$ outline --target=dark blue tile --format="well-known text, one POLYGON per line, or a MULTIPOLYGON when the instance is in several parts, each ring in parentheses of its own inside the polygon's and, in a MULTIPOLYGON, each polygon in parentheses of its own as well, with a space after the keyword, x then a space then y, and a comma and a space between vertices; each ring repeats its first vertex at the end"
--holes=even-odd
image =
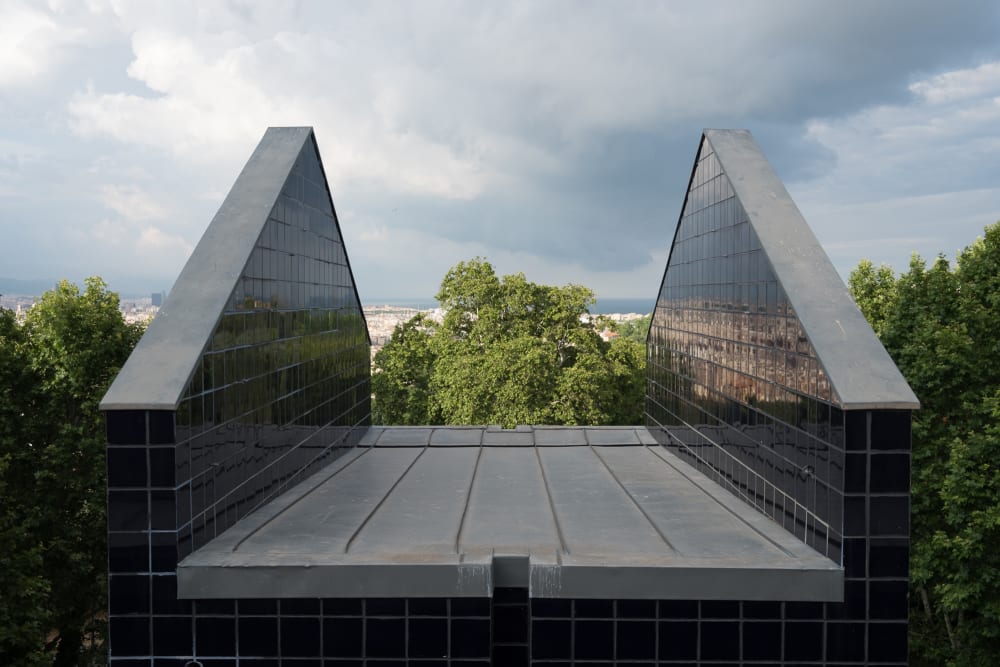
POLYGON ((321 601, 318 599, 301 599, 285 598, 280 601, 280 612, 282 616, 320 615, 321 601))
POLYGON ((790 622, 785 624, 784 647, 785 660, 792 661, 809 661, 823 659, 823 634, 824 624, 820 622, 790 622))
POLYGON ((576 618, 612 618, 614 615, 614 600, 596 600, 582 599, 573 601, 575 614, 576 618))
POLYGON ((108 556, 109 568, 109 573, 137 573, 149 571, 149 532, 133 532, 131 533, 111 533, 108 537, 109 552, 108 556))
POLYGON ((112 531, 137 531, 148 530, 148 502, 147 491, 109 491, 108 512, 108 528, 112 531))
MULTIPOLYGON (((363 612, 362 607, 363 601, 360 599, 337 598, 335 599, 324 599, 322 605, 324 616, 361 616, 363 612)), ((438 602, 445 603, 442 600, 438 602)))
MULTIPOLYGON (((410 616, 447 616, 447 600, 438 598, 415 598, 407 600, 407 611, 410 616)), ((326 615, 331 613, 324 607, 326 615)))
POLYGON ((490 648, 491 628, 489 619, 459 619, 451 620, 451 656, 457 658, 490 658, 490 648))
POLYGON ((173 488, 175 484, 175 462, 174 455, 175 451, 173 447, 149 447, 149 454, 150 482, 153 487, 168 487, 173 488))
POLYGON ((844 599, 842 603, 831 603, 827 605, 827 619, 840 620, 858 620, 865 619, 867 615, 867 582, 862 579, 849 579, 844 581, 844 599))
POLYGON ((593 660, 598 659, 614 659, 615 626, 614 622, 609 620, 581 620, 574 623, 574 654, 577 659, 593 660))
POLYGON ((176 533, 151 533, 151 564, 153 572, 170 573, 174 572, 178 561, 177 552, 176 533))
POLYGON ((489 598, 453 598, 450 602, 452 616, 487 617, 490 615, 490 602, 489 598))
POLYGON ((743 653, 744 660, 753 660, 777 662, 781 659, 782 651, 782 628, 780 622, 744 622, 742 639, 743 653))
POLYGON ((370 618, 365 620, 365 648, 367 657, 401 658, 405 657, 405 619, 382 619, 370 618))
POLYGON ((698 623, 694 621, 660 621, 658 629, 659 637, 659 654, 658 658, 662 661, 667 660, 691 660, 696 658, 698 654, 698 623))
POLYGON ((175 442, 174 433, 174 411, 167 411, 152 410, 148 412, 149 418, 149 444, 171 444, 175 442))
POLYGON ((572 614, 572 601, 567 599, 536 598, 532 598, 530 602, 532 616, 536 618, 569 618, 572 614))
POLYGON ((154 617, 152 621, 153 635, 153 651, 155 656, 180 656, 193 655, 192 627, 193 623, 191 617, 154 617))
POLYGON ((176 517, 175 492, 166 490, 155 490, 150 492, 150 500, 151 526, 153 530, 176 530, 176 517))
MULTIPOLYGON (((324 618, 323 623, 323 649, 325 657, 338 657, 347 658, 362 657, 364 653, 363 639, 364 635, 364 621, 360 618, 324 618)), ((375 631, 378 627, 372 627, 370 631, 375 631)))
POLYGON ((109 444, 116 445, 147 445, 146 432, 146 412, 141 410, 125 410, 123 411, 110 411, 106 412, 107 439, 109 444))
POLYGON ((150 580, 148 575, 133 575, 115 574, 110 576, 109 587, 109 604, 112 615, 141 614, 146 615, 150 614, 150 580))
POLYGON ((495 605, 493 611, 493 641, 501 643, 528 643, 528 624, 529 620, 527 604, 505 606, 495 605))
POLYGON ((277 600, 273 599, 241 599, 236 601, 238 609, 239 616, 258 615, 277 615, 277 600))
POLYGON ((738 601, 701 601, 701 618, 710 619, 738 619, 740 615, 740 606, 738 601))
POLYGON ((781 602, 771 601, 744 601, 742 604, 742 618, 767 620, 768 619, 781 619, 781 602))
POLYGON ((785 617, 789 619, 816 620, 823 620, 823 604, 815 602, 785 602, 785 617))
POLYGON ((702 659, 715 660, 738 660, 740 656, 740 626, 739 622, 719 621, 702 621, 700 625, 700 654, 702 659))
POLYGON ((236 630, 234 618, 216 617, 197 617, 195 625, 195 634, 197 654, 203 656, 217 657, 234 656, 236 652, 236 630))
POLYGON ((872 496, 870 500, 871 522, 870 530, 872 536, 906 536, 909 532, 909 500, 908 496, 896 497, 888 497, 872 496))
POLYGON ((532 620, 532 644, 531 648, 532 658, 536 660, 569 659, 572 654, 571 638, 572 634, 571 621, 565 620, 532 620))
POLYGON ((655 621, 637 621, 620 621, 616 623, 616 659, 621 660, 643 660, 656 658, 656 634, 657 630, 655 621))
POLYGON ((845 423, 846 449, 851 450, 864 450, 868 449, 868 421, 869 413, 865 411, 850 411, 845 413, 845 423))
POLYGON ((281 653, 283 657, 303 657, 318 656, 320 652, 320 622, 319 618, 297 617, 283 617, 280 621, 281 653))
POLYGON ((906 623, 873 623, 868 625, 868 659, 873 662, 905 662, 908 656, 907 627, 906 623))
POLYGON ((908 616, 908 581, 878 581, 874 580, 869 582, 869 618, 887 620, 906 620, 908 616))
POLYGON ((178 600, 177 595, 177 588, 176 575, 158 575, 151 578, 152 586, 152 607, 153 613, 162 615, 173 614, 190 614, 192 607, 190 600, 178 600))
POLYGON ((146 447, 140 446, 132 447, 107 447, 107 464, 108 488, 146 487, 148 481, 147 472, 146 447))
POLYGON ((617 600, 616 605, 617 618, 655 619, 657 616, 657 605, 655 600, 617 600))
POLYGON ((405 600, 397 598, 374 598, 365 600, 365 613, 369 616, 404 616, 406 608, 405 605, 405 600))
POLYGON ((910 450, 911 411, 873 411, 871 419, 871 450, 910 450))
POLYGON ((843 623, 831 622, 826 625, 826 658, 830 661, 861 661, 865 659, 865 623, 843 623))
POLYGON ((904 538, 871 538, 870 543, 870 563, 869 572, 871 577, 908 577, 909 554, 908 540, 904 538))
POLYGON ((109 637, 111 654, 120 657, 141 656, 150 654, 150 617, 136 616, 117 616, 111 615, 109 622, 109 637))
POLYGON ((872 493, 905 493, 909 492, 910 476, 910 459, 909 454, 891 454, 873 453, 870 458, 870 489, 872 493))
POLYGON ((408 643, 408 654, 410 658, 446 658, 448 654, 448 620, 443 618, 421 618, 409 620, 408 643))
POLYGON ((676 600, 663 600, 659 602, 659 612, 660 618, 687 619, 698 619, 698 605, 697 601, 676 600))

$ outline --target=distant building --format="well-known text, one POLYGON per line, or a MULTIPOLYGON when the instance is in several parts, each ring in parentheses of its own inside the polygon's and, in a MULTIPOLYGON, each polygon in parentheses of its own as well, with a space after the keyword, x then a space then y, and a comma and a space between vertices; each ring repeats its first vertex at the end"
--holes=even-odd
POLYGON ((660 289, 647 344, 646 424, 600 427, 384 427, 371 425, 369 335, 311 128, 270 128, 176 282, 169 318, 155 318, 100 404, 107 416, 110 667, 416 666, 559 665, 906 665, 910 421, 917 399, 851 300, 840 278, 748 131, 706 130, 701 141, 660 289))
POLYGON ((152 293, 151 298, 151 305, 155 307, 161 307, 166 297, 166 293, 161 291, 152 293))

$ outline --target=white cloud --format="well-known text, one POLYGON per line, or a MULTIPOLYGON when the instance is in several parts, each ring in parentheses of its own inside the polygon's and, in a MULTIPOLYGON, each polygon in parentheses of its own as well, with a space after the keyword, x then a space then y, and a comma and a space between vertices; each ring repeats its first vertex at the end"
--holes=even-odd
POLYGON ((945 73, 911 84, 910 90, 932 103, 945 103, 1000 94, 1000 62, 990 62, 971 69, 964 69, 945 73))
POLYGON ((59 41, 59 28, 53 19, 45 12, 31 7, 19 2, 8 2, 0 7, 0 86, 12 86, 30 82, 42 74, 51 66, 54 55, 54 47, 59 41))
POLYGON ((101 188, 99 198, 106 207, 114 211, 127 220, 133 221, 161 219, 166 216, 166 211, 153 197, 135 185, 106 185, 101 188))
POLYGON ((104 244, 118 247, 122 245, 130 231, 129 226, 120 220, 102 219, 91 227, 90 234, 96 240, 104 244))
POLYGON ((109 20, 104 5, 94 0, 84 3, 51 1, 47 2, 25 2, 21 0, 0 0, 0 88, 38 88, 59 67, 69 60, 74 50, 99 43, 117 28, 115 23, 109 20))
POLYGON ((1000 219, 1000 193, 995 165, 1000 152, 1000 105, 994 95, 1000 85, 1000 62, 936 75, 910 85, 916 96, 906 104, 877 106, 843 118, 816 120, 807 125, 807 136, 836 154, 836 165, 827 175, 810 182, 794 184, 793 194, 844 276, 862 257, 892 263, 899 271, 905 268, 911 252, 916 251, 927 259, 941 252, 950 253, 971 242, 986 226, 1000 219))
MULTIPOLYGON (((240 35, 228 35, 223 48, 203 34, 200 42, 163 31, 141 29, 132 35, 133 60, 127 69, 130 76, 150 88, 151 94, 103 93, 88 89, 73 96, 68 108, 75 131, 85 137, 110 136, 124 143, 150 146, 167 151, 183 162, 209 163, 242 158, 267 125, 316 125, 326 154, 328 171, 340 181, 369 181, 396 191, 460 199, 473 197, 483 189, 486 176, 474 153, 464 154, 407 127, 394 127, 395 116, 384 108, 382 117, 372 116, 366 102, 359 105, 357 91, 339 89, 333 76, 352 67, 352 54, 338 52, 335 42, 322 36, 281 32, 256 42, 240 35), (316 54, 331 53, 339 60, 326 65, 306 59, 303 49, 311 46, 316 54)), ((392 92, 374 92, 377 104, 385 105, 392 92)))
POLYGON ((193 246, 181 237, 169 234, 154 226, 148 226, 143 228, 136 242, 136 248, 143 256, 156 258, 161 261, 188 257, 193 250, 193 246))

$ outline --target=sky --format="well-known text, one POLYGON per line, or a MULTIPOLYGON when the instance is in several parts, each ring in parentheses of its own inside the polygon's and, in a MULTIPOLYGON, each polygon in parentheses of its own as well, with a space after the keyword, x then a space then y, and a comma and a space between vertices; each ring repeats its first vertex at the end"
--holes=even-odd
POLYGON ((449 266, 484 256, 502 273, 522 272, 537 283, 582 283, 604 298, 655 298, 703 127, 749 128, 843 277, 863 258, 904 270, 912 253, 952 256, 1000 218, 1000 3, 907 1, 629 2, 534 0, 523 2, 391 2, 154 0, 0 1, 0 277, 45 280, 99 275, 122 294, 168 290, 268 125, 313 125, 362 301, 432 297, 449 266))

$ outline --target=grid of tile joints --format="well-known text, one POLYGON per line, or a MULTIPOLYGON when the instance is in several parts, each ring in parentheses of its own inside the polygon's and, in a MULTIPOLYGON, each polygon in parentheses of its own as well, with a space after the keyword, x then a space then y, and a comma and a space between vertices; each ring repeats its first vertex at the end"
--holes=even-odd
POLYGON ((779 522, 805 542, 839 561, 841 542, 844 417, 835 392, 749 218, 708 138, 703 137, 670 253, 648 338, 648 373, 647 420, 658 438, 701 466, 713 479, 779 522))

